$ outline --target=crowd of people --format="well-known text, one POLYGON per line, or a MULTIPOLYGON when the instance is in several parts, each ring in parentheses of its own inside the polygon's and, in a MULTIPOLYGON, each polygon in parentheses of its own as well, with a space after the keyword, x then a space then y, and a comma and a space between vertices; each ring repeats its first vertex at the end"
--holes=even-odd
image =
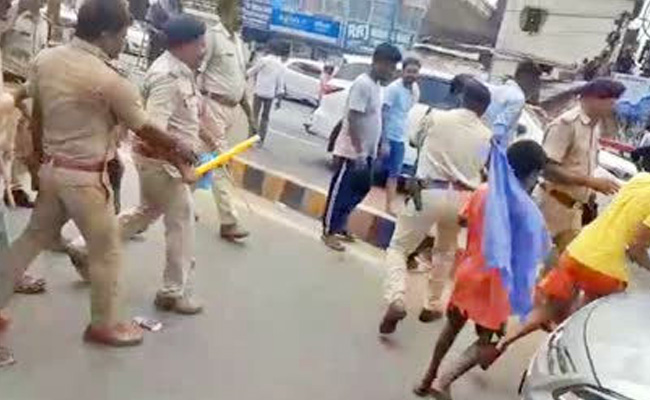
MULTIPOLYGON (((627 289, 629 260, 650 271, 648 252, 650 245, 650 175, 642 172, 621 188, 616 180, 595 177, 600 134, 625 88, 620 82, 601 77, 581 87, 576 103, 549 124, 542 144, 529 140, 512 140, 526 100, 517 71, 505 84, 490 91, 478 78, 463 74, 453 78, 449 94, 455 98, 456 107, 450 110, 429 110, 409 143, 418 149, 415 177, 406 179, 408 193, 404 207, 397 214, 396 227, 385 258, 385 297, 387 308, 378 328, 381 335, 392 335, 406 315, 407 271, 413 256, 429 244, 433 246, 428 275, 428 289, 418 319, 426 324, 447 317, 430 362, 414 394, 449 400, 451 383, 478 364, 485 370, 514 342, 533 331, 552 328, 588 302, 627 289), (439 366, 467 321, 476 324, 476 341, 440 375, 439 366), (588 205, 595 192, 614 196, 612 203, 597 218, 588 205), (520 315, 526 322, 508 333, 505 325, 512 314, 520 315), (466 246, 459 249, 460 229, 467 228, 466 246)), ((346 227, 349 215, 370 190, 376 157, 382 157, 390 176, 387 191, 394 193, 394 179, 400 172, 406 137, 406 116, 418 97, 417 76, 420 64, 416 59, 402 59, 398 50, 387 44, 375 49, 371 71, 358 77, 351 86, 341 131, 334 148, 338 164, 331 181, 323 223, 323 243, 335 251, 345 251, 344 243, 355 240, 346 227), (379 86, 387 81, 402 60, 402 77, 389 85, 380 99, 379 86)), ((392 193, 386 207, 392 212, 392 193)))
MULTIPOLYGON (((418 76, 421 64, 417 58, 404 57, 395 46, 385 43, 374 49, 371 69, 354 80, 346 100, 344 121, 334 147, 337 164, 328 192, 321 240, 334 251, 345 251, 344 243, 356 240, 347 228, 349 215, 371 190, 375 161, 380 157, 389 172, 387 210, 396 215, 396 228, 385 257, 385 312, 379 324, 380 335, 392 335, 407 314, 406 299, 408 262, 426 241, 433 244, 427 291, 418 319, 426 324, 447 317, 428 366, 414 393, 448 400, 452 383, 475 365, 486 369, 518 339, 536 330, 550 328, 593 299, 626 290, 628 282, 627 258, 650 271, 650 175, 643 172, 622 187, 613 180, 594 177, 601 122, 609 116, 626 87, 610 79, 596 79, 580 89, 578 102, 549 125, 542 145, 530 140, 512 141, 526 98, 516 76, 493 92, 476 77, 461 74, 452 80, 449 96, 454 99, 455 108, 427 112, 413 138, 406 135, 408 113, 419 98, 418 76), (397 181, 408 142, 419 149, 415 176, 407 180, 408 195, 404 208, 395 210, 397 181), (476 325, 476 341, 440 375, 439 368, 456 338, 469 320, 476 325), (586 218, 584 209, 594 191, 616 196, 602 215, 586 218), (508 333, 504 326, 512 313, 525 317, 525 324, 508 333), (458 248, 462 228, 468 232, 465 248, 458 248), (392 81, 399 63, 402 77, 392 81)), ((141 90, 120 74, 111 61, 121 52, 131 17, 123 0, 86 0, 80 7, 73 41, 49 49, 43 35, 38 0, 0 1, 0 16, 4 16, 4 90, 0 100, 1 144, 11 144, 1 160, 7 204, 33 208, 27 228, 10 244, 2 208, 0 214, 0 311, 15 293, 41 293, 47 288, 44 280, 25 273, 38 254, 47 248, 67 251, 80 276, 90 284, 90 321, 84 333, 84 340, 108 346, 130 346, 142 343, 142 330, 125 315, 121 283, 123 241, 138 235, 161 217, 165 227, 166 256, 162 285, 152 301, 159 310, 189 315, 200 313, 204 308, 193 288, 195 271, 194 226, 196 219, 192 194, 197 180, 193 167, 200 157, 221 153, 229 146, 226 133, 235 122, 239 106, 243 109, 253 132, 265 139, 272 102, 282 96, 283 59, 289 50, 279 43, 269 46, 271 52, 247 71, 247 59, 239 32, 242 22, 237 2, 219 1, 219 21, 211 27, 181 11, 156 16, 165 44, 149 65, 141 90), (118 196, 123 168, 117 149, 121 141, 130 140, 140 186, 140 204, 122 211, 118 196), (71 219, 82 236, 71 241, 62 237, 61 229, 71 219), (22 185, 28 171, 38 195, 34 203, 22 185), (248 102, 247 78, 255 78, 253 107, 248 102)), ((212 176, 212 190, 220 218, 220 236, 230 241, 248 237, 233 204, 227 171, 219 168, 212 176)), ((10 350, 0 345, 0 367, 15 362, 10 350)), ((10 318, 0 312, 0 344, 10 318)))

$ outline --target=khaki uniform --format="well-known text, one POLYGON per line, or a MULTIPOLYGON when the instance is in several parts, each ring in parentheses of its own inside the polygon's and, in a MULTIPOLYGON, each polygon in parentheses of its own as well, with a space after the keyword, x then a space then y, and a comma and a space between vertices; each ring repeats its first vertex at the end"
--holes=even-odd
MULTIPOLYGON (((194 264, 194 208, 190 186, 183 182, 177 169, 166 161, 156 158, 154 153, 142 143, 136 143, 134 157, 140 181, 140 205, 121 214, 119 218, 123 238, 127 239, 145 230, 162 215, 165 227, 166 253, 163 288, 160 293, 166 296, 178 297, 191 295, 192 279, 194 264)), ((147 112, 156 124, 181 140, 191 143, 198 152, 202 147, 199 143, 201 97, 196 84, 193 71, 169 52, 164 52, 152 65, 146 75, 143 90, 147 112)))
MULTIPOLYGON (((559 164, 569 172, 582 175, 591 176, 597 165, 599 133, 599 126, 584 113, 579 105, 564 113, 549 125, 543 144, 546 153, 549 158, 559 164)), ((569 186, 547 182, 545 188, 540 195, 540 207, 545 218, 549 230, 554 240, 563 242, 570 241, 581 228, 582 224, 582 204, 588 201, 591 191, 587 188, 579 186, 569 186), (568 196, 578 202, 573 208, 563 204, 550 194, 551 191, 556 191, 568 196)))
MULTIPOLYGON (((30 11, 25 11, 15 17, 12 28, 5 33, 3 39, 3 71, 8 73, 14 82, 21 82, 27 77, 29 66, 37 54, 43 49, 47 47, 48 25, 45 19, 39 15, 33 16, 30 11)), ((33 148, 31 134, 28 127, 28 122, 22 117, 19 123, 16 138, 14 159, 12 165, 12 190, 22 190, 25 178, 29 173, 29 163, 33 148)))
MULTIPOLYGON (((241 37, 236 32, 231 36, 222 23, 218 22, 206 32, 206 52, 204 65, 201 67, 200 84, 210 108, 216 119, 215 128, 219 130, 219 136, 225 137, 234 124, 237 113, 237 107, 246 94, 246 55, 241 37)), ((239 220, 232 198, 233 187, 224 168, 214 170, 212 190, 222 225, 237 224, 239 220)))
POLYGON ((102 50, 75 37, 70 43, 41 52, 35 61, 29 79, 28 91, 41 105, 43 129, 43 145, 45 160, 39 172, 40 188, 35 208, 24 232, 12 245, 2 261, 11 267, 16 277, 20 276, 39 253, 58 237, 61 228, 70 218, 74 221, 88 244, 91 287, 91 313, 93 326, 109 326, 121 321, 122 287, 118 279, 122 268, 122 252, 117 220, 113 211, 112 194, 106 173, 106 162, 114 156, 117 138, 113 134, 115 125, 120 122, 132 130, 138 130, 147 123, 147 116, 142 106, 140 96, 136 89, 108 65, 109 59, 102 50))
POLYGON ((384 295, 388 303, 404 299, 406 290, 407 256, 413 252, 431 230, 433 225, 436 232, 432 263, 433 267, 429 274, 428 295, 424 304, 425 309, 445 312, 447 301, 453 287, 453 267, 460 229, 458 222, 459 211, 473 188, 478 187, 481 181, 481 171, 488 157, 491 132, 481 119, 469 110, 459 109, 430 113, 423 122, 424 141, 421 150, 417 173, 418 178, 439 183, 438 187, 422 191, 422 209, 418 211, 410 200, 398 217, 395 230, 387 254, 387 270, 384 295))

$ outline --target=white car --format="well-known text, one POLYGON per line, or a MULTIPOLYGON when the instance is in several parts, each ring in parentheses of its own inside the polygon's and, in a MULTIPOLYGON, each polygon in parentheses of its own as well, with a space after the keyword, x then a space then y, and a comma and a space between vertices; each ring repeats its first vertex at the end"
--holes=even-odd
POLYGON ((605 297, 582 308, 575 313, 549 336, 533 358, 525 374, 521 387, 521 400, 641 400, 650 399, 650 375, 646 368, 650 368, 650 340, 647 333, 650 325, 644 316, 650 306, 650 296, 646 293, 627 293, 605 297))
POLYGON ((294 58, 290 58, 285 64, 286 71, 284 76, 286 97, 290 99, 306 103, 314 106, 318 105, 319 92, 320 88, 320 79, 323 68, 323 62, 308 59, 294 58))

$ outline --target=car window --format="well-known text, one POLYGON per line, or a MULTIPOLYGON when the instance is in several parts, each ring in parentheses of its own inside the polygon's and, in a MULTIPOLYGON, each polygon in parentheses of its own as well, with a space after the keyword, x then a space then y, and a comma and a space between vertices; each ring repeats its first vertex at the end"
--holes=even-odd
POLYGON ((350 63, 346 64, 343 64, 336 73, 334 77, 338 79, 352 81, 362 74, 370 71, 370 65, 363 63, 350 63))
POLYGON ((297 72, 315 78, 319 78, 321 74, 321 69, 314 65, 306 63, 300 62, 295 62, 288 64, 288 68, 297 72))
POLYGON ((426 76, 422 76, 418 81, 420 89, 420 103, 426 104, 426 105, 440 109, 450 109, 456 104, 449 94, 450 86, 450 82, 443 79, 426 76))

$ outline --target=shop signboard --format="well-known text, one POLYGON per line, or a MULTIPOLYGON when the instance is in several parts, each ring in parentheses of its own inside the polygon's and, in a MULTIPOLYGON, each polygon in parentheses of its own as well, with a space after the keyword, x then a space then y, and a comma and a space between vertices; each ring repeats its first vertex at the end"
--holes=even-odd
POLYGON ((270 23, 270 30, 276 32, 288 34, 304 38, 334 45, 338 44, 340 33, 340 23, 334 20, 301 13, 284 11, 276 8, 272 8, 270 23))

